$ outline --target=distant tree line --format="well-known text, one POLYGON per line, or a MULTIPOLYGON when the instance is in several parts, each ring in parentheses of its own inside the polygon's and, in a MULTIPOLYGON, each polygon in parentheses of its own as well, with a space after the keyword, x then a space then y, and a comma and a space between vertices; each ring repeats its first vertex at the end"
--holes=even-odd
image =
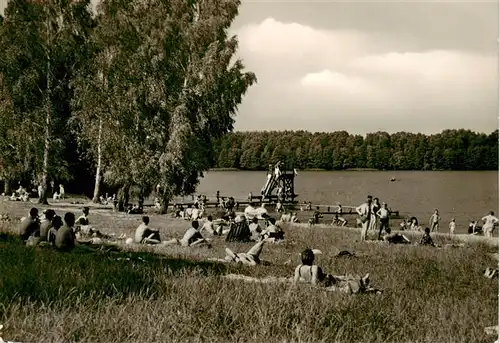
POLYGON ((269 164, 282 160, 289 168, 306 169, 343 170, 354 168, 365 168, 383 170, 498 170, 498 130, 488 134, 462 130, 445 130, 438 134, 428 135, 404 132, 391 134, 384 132, 371 133, 364 136, 350 134, 344 131, 325 133, 314 133, 303 131, 236 132, 225 135, 216 144, 216 158, 215 168, 236 168, 244 170, 266 170, 269 164))

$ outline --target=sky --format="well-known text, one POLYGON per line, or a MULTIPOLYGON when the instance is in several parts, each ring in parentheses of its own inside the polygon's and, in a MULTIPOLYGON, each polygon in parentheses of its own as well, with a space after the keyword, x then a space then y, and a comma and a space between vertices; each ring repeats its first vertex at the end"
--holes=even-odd
POLYGON ((243 0, 239 15, 229 31, 239 37, 239 56, 248 70, 256 73, 258 81, 246 94, 236 116, 235 129, 240 131, 255 130, 274 130, 345 131, 355 134, 380 131, 394 132, 403 131, 430 134, 447 129, 467 129, 489 133, 498 128, 498 38, 499 10, 497 2, 467 1, 349 1, 273 1, 243 0))

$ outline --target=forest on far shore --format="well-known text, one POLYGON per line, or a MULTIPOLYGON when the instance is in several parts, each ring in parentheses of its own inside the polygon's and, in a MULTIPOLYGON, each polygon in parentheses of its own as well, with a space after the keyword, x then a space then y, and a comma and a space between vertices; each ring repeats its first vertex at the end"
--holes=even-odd
POLYGON ((498 170, 499 148, 498 130, 488 134, 461 129, 459 130, 445 130, 438 134, 428 135, 404 132, 390 134, 386 132, 369 133, 364 137, 360 135, 352 135, 345 131, 322 133, 313 133, 305 131, 254 131, 229 133, 216 142, 214 168, 227 169, 234 168, 242 170, 267 170, 269 165, 280 160, 289 168, 335 170, 358 169, 399 170, 498 170))

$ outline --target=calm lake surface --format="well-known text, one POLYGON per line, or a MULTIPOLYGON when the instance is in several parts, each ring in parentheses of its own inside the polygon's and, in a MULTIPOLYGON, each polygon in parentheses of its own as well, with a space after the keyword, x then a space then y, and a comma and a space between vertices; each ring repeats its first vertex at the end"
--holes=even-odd
MULTIPOLYGON (((415 215, 422 225, 426 225, 434 208, 438 208, 442 217, 440 232, 447 231, 450 219, 455 217, 457 224, 457 233, 463 233, 467 231, 468 220, 479 220, 491 210, 498 216, 498 171, 464 172, 397 171, 392 172, 372 171, 340 171, 336 172, 308 171, 299 171, 295 179, 295 191, 300 202, 310 201, 314 204, 356 206, 362 203, 368 194, 388 203, 393 210, 399 210, 401 215, 415 215), (392 176, 396 178, 396 182, 389 182, 392 176)), ((238 199, 247 199, 249 191, 258 195, 266 180, 266 172, 238 171, 212 171, 206 173, 198 188, 197 193, 204 194, 213 200, 218 189, 223 196, 232 196, 238 199)))

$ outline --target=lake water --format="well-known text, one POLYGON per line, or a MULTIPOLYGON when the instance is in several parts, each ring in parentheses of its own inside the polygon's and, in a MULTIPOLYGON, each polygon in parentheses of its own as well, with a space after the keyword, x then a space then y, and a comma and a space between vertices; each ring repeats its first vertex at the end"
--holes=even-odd
MULTIPOLYGON (((494 171, 468 172, 440 172, 400 171, 396 172, 368 171, 344 171, 332 172, 310 171, 299 171, 295 179, 295 191, 299 196, 298 201, 310 201, 314 204, 357 206, 362 203, 368 194, 388 203, 393 210, 399 210, 401 215, 415 215, 422 225, 426 225, 434 208, 438 208, 442 218, 440 232, 447 230, 449 221, 453 216, 456 220, 458 233, 467 231, 468 221, 472 219, 479 220, 491 210, 498 214, 498 172, 494 171), (396 182, 389 182, 392 176, 396 178, 396 182)), ((206 173, 199 186, 197 193, 204 194, 212 200, 218 189, 223 196, 232 196, 238 199, 247 199, 249 191, 258 196, 266 180, 266 172, 236 171, 212 171, 206 173)))

